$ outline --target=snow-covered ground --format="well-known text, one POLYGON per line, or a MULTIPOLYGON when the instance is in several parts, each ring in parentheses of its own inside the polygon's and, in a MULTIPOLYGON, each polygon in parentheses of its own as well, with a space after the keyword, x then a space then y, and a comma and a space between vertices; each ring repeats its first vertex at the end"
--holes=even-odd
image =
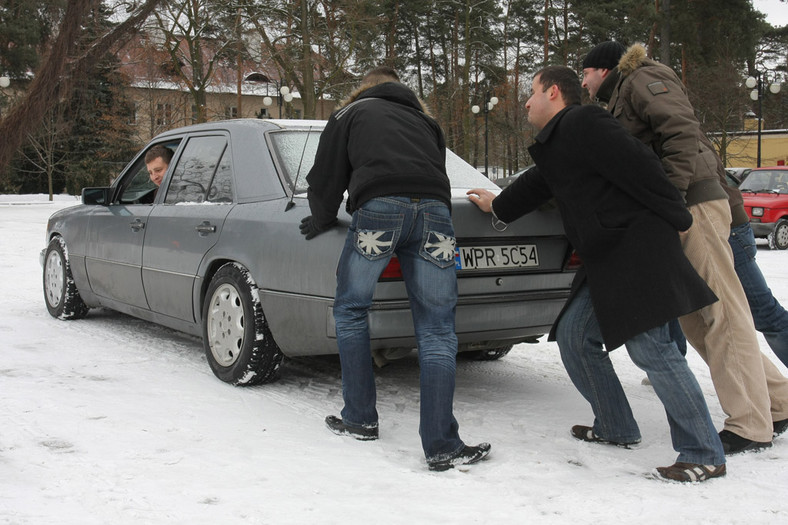
MULTIPOLYGON (((520 344, 506 358, 493 363, 458 362, 455 410, 463 439, 472 444, 488 440, 493 446, 489 459, 468 469, 436 473, 427 471, 418 439, 418 372, 415 357, 396 362, 378 371, 381 440, 366 443, 336 436, 324 428, 323 419, 341 408, 340 368, 336 357, 288 359, 276 384, 241 389, 220 382, 210 371, 198 339, 106 310, 93 310, 85 320, 65 322, 50 318, 43 302, 39 251, 43 248, 46 219, 52 212, 77 201, 61 195, 51 204, 41 196, 0 196, 0 381, 0 524, 188 524, 551 523, 788 523, 788 436, 781 436, 769 451, 730 457, 728 477, 690 486, 654 479, 654 467, 674 462, 665 414, 651 387, 640 384, 644 376, 621 350, 612 355, 644 435, 642 444, 631 450, 579 442, 568 434, 572 424, 591 422, 591 411, 568 380, 554 343, 520 344)), ((788 304, 788 253, 760 247, 758 261, 781 303, 788 304)), ((715 422, 721 427, 723 417, 705 365, 692 350, 688 357, 706 395, 715 422)), ((761 348, 788 374, 761 337, 761 348)))

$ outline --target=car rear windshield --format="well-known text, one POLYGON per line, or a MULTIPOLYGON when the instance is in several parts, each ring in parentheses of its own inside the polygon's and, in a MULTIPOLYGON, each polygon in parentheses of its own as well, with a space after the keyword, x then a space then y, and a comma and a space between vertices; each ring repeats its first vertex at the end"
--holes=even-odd
MULTIPOLYGON (((306 176, 312 167, 319 140, 320 131, 295 130, 291 131, 279 131, 269 134, 278 166, 291 188, 296 187, 295 194, 305 193, 308 187, 306 176)), ((499 189, 493 182, 488 179, 480 172, 451 151, 447 149, 446 156, 446 169, 453 189, 467 189, 476 188, 499 189)))

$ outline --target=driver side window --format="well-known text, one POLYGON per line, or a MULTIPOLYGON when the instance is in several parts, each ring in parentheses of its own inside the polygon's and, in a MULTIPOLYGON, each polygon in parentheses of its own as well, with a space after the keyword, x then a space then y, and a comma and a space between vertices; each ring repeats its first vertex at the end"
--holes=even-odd
POLYGON ((149 174, 143 161, 141 165, 136 168, 136 172, 131 181, 123 190, 120 196, 120 203, 125 204, 152 204, 158 188, 150 179, 149 174))
MULTIPOLYGON (((145 156, 143 154, 132 167, 128 171, 122 182, 122 189, 117 201, 121 204, 152 204, 157 194, 158 187, 151 179, 145 160, 145 156)), ((167 148, 174 152, 178 146, 178 142, 155 145, 152 147, 162 146, 167 148)))

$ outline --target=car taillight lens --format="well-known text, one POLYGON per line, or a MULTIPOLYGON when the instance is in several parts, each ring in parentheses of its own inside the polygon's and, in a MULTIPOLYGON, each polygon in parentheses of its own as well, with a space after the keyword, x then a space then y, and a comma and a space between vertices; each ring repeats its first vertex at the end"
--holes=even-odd
POLYGON ((582 265, 582 261, 578 254, 573 250, 565 265, 564 269, 568 271, 569 270, 578 270, 582 265))
POLYGON ((389 280, 402 279, 402 273, 400 263, 396 256, 392 256, 388 264, 382 273, 379 280, 389 280))

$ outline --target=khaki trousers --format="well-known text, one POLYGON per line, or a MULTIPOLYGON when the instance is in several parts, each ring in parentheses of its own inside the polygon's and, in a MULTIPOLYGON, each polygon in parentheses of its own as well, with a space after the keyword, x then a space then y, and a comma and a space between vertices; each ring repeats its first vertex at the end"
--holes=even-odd
POLYGON ((771 442, 774 422, 788 418, 788 381, 775 366, 760 350, 748 302, 734 268, 732 252, 728 243, 731 218, 728 200, 715 200, 689 206, 694 221, 691 228, 681 235, 684 252, 696 270, 718 297, 719 301, 679 319, 682 329, 690 343, 709 366, 712 380, 721 406, 727 417, 724 428, 747 439, 760 442, 771 442))

